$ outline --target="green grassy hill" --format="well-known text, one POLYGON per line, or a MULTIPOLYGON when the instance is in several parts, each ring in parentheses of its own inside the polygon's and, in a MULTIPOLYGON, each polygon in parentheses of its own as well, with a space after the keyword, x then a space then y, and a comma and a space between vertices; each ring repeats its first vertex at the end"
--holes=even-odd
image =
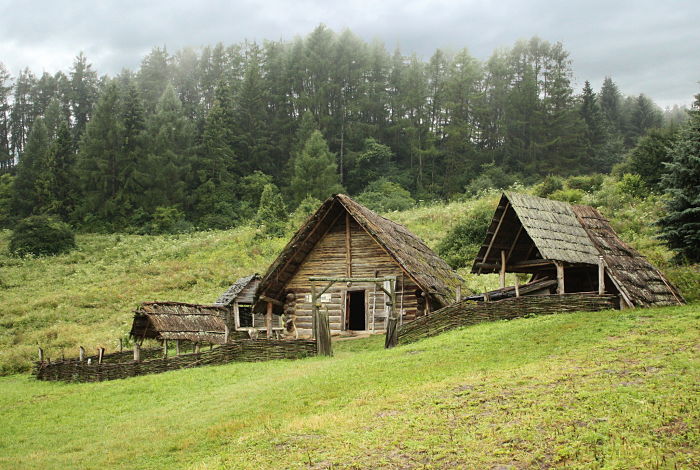
MULTIPOLYGON (((0 375, 28 370, 32 360, 36 359, 38 346, 43 347, 48 357, 76 356, 80 344, 91 352, 102 346, 113 352, 130 329, 133 309, 144 300, 168 300, 204 303, 211 302, 237 278, 255 272, 263 273, 286 242, 286 238, 268 239, 257 237, 254 227, 243 227, 226 231, 197 232, 188 234, 155 236, 90 234, 77 236, 78 250, 51 258, 15 258, 7 254, 9 232, 0 232, 0 375)), ((588 194, 583 202, 593 204, 601 208, 624 239, 640 250, 667 273, 690 301, 700 297, 700 273, 697 266, 674 267, 669 263, 670 253, 654 238, 655 230, 653 223, 664 209, 656 198, 636 199, 623 195, 612 182, 599 192, 588 194)), ((390 218, 405 225, 434 248, 452 226, 471 214, 477 205, 496 205, 500 193, 492 192, 479 198, 443 204, 429 204, 406 211, 385 214, 390 218)), ((465 293, 471 290, 477 292, 497 287, 497 275, 471 276, 465 268, 459 271, 466 280, 465 293)), ((300 221, 290 223, 289 237, 300 221)))
POLYGON ((136 469, 359 468, 700 468, 700 307, 694 306, 558 315, 477 325, 388 351, 382 349, 382 337, 336 343, 336 357, 208 367, 96 384, 41 383, 25 375, 0 378, 0 468, 132 468, 136 469))

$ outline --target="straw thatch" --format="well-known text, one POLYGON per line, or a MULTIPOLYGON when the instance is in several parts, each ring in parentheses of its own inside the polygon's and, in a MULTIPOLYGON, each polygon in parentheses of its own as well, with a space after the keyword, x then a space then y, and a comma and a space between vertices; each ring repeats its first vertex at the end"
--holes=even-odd
POLYGON ((343 194, 337 194, 327 199, 304 223, 288 243, 263 277, 257 294, 282 300, 285 283, 291 279, 297 268, 326 231, 346 211, 391 257, 418 286, 440 305, 446 305, 454 299, 456 287, 463 281, 450 266, 438 256, 421 240, 401 225, 377 214, 343 194))
POLYGON ((130 335, 139 341, 145 338, 173 340, 177 339, 195 342, 208 342, 218 344, 226 343, 226 320, 229 308, 219 305, 200 305, 177 302, 144 302, 136 311, 130 335))
POLYGON ((234 301, 245 304, 252 304, 254 300, 254 295, 260 280, 260 275, 256 273, 239 279, 224 292, 217 299, 214 303, 216 305, 230 306, 234 301))
POLYGON ((595 209, 589 206, 578 205, 572 207, 579 221, 602 256, 609 276, 628 304, 645 307, 657 305, 671 305, 683 303, 683 298, 676 288, 650 263, 639 253, 621 240, 614 231, 607 220, 595 209))

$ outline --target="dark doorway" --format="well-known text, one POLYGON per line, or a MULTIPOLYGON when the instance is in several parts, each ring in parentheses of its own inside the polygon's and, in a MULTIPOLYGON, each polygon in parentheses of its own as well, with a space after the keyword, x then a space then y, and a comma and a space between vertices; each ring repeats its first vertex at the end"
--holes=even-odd
POLYGON ((348 314, 348 330, 366 330, 365 299, 365 291, 352 291, 347 293, 348 297, 348 306, 347 310, 348 314))
POLYGON ((239 322, 240 327, 253 327, 253 317, 252 306, 248 305, 239 305, 239 322))

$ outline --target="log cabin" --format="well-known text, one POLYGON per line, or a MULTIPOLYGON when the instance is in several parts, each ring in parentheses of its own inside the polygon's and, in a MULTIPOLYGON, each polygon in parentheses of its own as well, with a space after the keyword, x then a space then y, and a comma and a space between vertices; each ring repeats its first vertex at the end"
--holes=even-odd
POLYGON ((500 200, 482 246, 472 267, 472 274, 499 273, 501 289, 484 294, 484 300, 493 300, 519 294, 558 294, 583 292, 615 294, 619 296, 621 308, 645 307, 683 304, 684 300, 676 287, 655 267, 638 252, 621 240, 608 221, 593 207, 573 204, 505 191, 500 200), (530 283, 517 289, 505 286, 506 272, 531 274, 530 283))
POLYGON ((315 282, 309 278, 327 278, 342 279, 320 296, 320 309, 328 312, 331 333, 382 332, 386 328, 389 312, 387 294, 382 290, 392 288, 395 293, 394 309, 398 314, 399 322, 407 322, 454 302, 461 289, 462 280, 454 270, 422 241, 403 226, 377 214, 345 195, 339 194, 327 199, 301 226, 263 276, 257 289, 255 311, 264 312, 271 323, 272 314, 284 314, 288 323, 290 316, 298 334, 304 336, 312 334, 312 294, 315 282), (379 285, 371 279, 383 279, 379 285))

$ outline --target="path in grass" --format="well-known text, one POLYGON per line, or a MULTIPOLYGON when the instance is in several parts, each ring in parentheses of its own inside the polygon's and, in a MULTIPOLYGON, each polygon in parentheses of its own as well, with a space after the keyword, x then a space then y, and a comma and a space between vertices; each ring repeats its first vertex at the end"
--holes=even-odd
POLYGON ((675 468, 700 466, 699 340, 700 306, 676 308, 560 315, 478 325, 388 351, 381 349, 382 337, 336 343, 337 357, 211 367, 95 384, 39 383, 24 375, 0 378, 0 467, 5 468, 386 468, 443 468, 447 466, 485 467, 510 464, 516 468, 556 466, 564 468, 675 468))

